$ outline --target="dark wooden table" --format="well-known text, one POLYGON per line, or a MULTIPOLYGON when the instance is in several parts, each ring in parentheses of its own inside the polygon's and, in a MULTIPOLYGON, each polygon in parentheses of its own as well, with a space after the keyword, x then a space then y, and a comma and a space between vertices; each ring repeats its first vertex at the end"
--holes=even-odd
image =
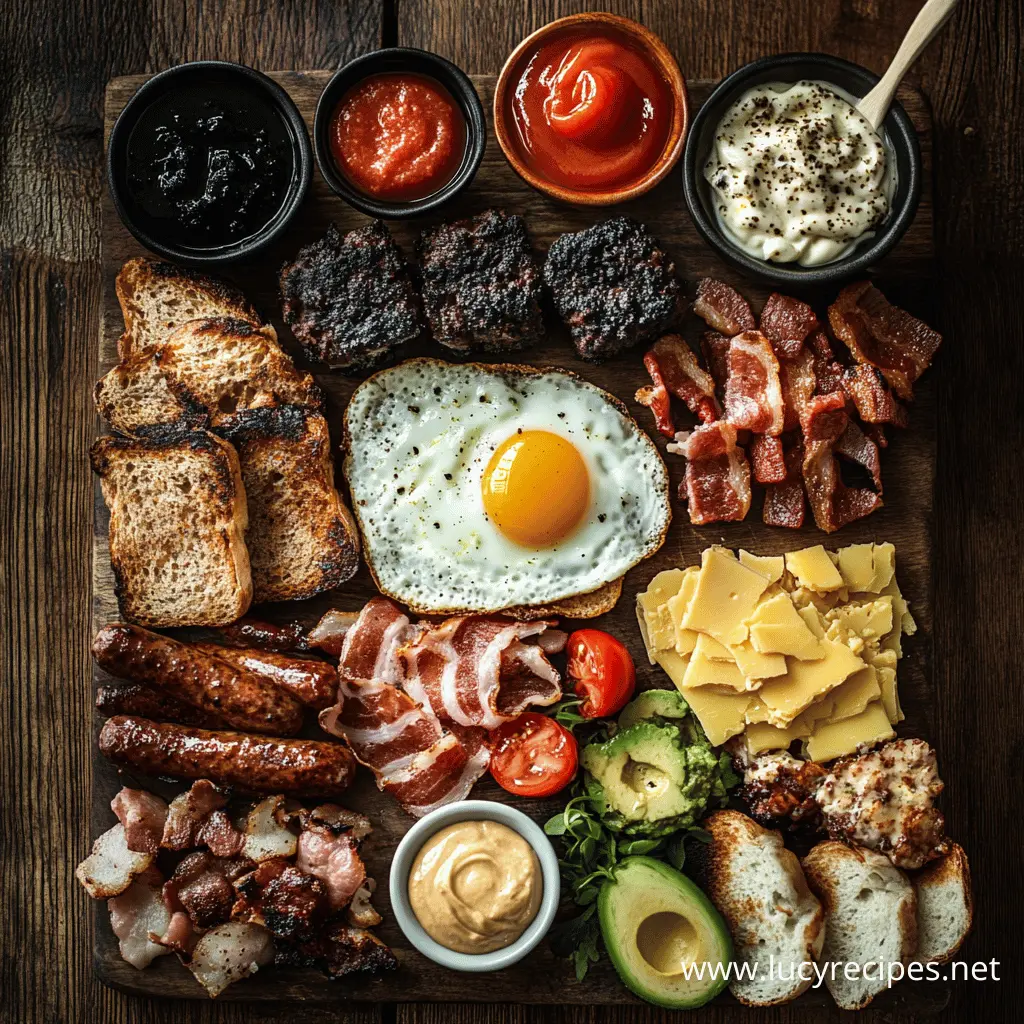
MULTIPOLYGON (((241 1004, 155 1003, 106 990, 92 978, 87 898, 73 880, 74 866, 88 848, 89 635, 92 484, 85 455, 96 428, 91 402, 100 297, 98 208, 102 187, 102 99, 105 80, 199 58, 232 58, 262 68, 333 68, 364 50, 397 43, 434 49, 473 72, 494 72, 520 37, 550 19, 588 6, 565 0, 67 0, 2 0, 0 11, 0 564, 3 587, 0 663, 0 1021, 12 1024, 330 1021, 338 1015, 295 1005, 251 1010, 241 1004)), ((939 396, 937 483, 929 522, 934 535, 934 720, 951 830, 969 851, 975 882, 977 929, 962 953, 968 960, 998 960, 1000 981, 959 983, 945 1019, 1006 1023, 1021 1019, 1024 816, 1024 675, 1021 666, 1024 475, 1017 469, 1024 447, 1024 11, 1019 0, 961 0, 957 14, 913 76, 935 108, 936 308, 946 341, 934 370, 939 396)), ((688 77, 716 77, 761 54, 798 49, 826 50, 882 71, 920 3, 912 0, 607 0, 599 6, 639 18, 668 41, 688 77)), ((663 1020, 663 1013, 412 1005, 396 1011, 402 1024, 517 1024, 525 1020, 663 1020)), ((759 1013, 717 1009, 696 1016, 709 1022, 806 1020, 807 1012, 783 1009, 759 1013)), ((376 1023, 382 1012, 368 1006, 351 1016, 376 1023)))

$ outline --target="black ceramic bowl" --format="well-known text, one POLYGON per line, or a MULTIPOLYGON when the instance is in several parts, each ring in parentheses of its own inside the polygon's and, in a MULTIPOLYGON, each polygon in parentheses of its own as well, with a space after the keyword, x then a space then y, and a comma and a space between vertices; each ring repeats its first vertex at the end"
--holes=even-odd
POLYGON ((116 209, 125 226, 148 249, 179 262, 199 266, 222 264, 252 256, 266 247, 284 231, 305 197, 312 174, 312 152, 304 120, 286 92, 268 77, 244 65, 217 61, 201 61, 178 65, 155 75, 138 90, 118 117, 110 135, 107 161, 108 181, 116 209), (189 103, 206 89, 215 99, 229 94, 241 98, 277 132, 280 150, 291 155, 281 163, 281 198, 276 210, 271 206, 262 225, 250 233, 225 243, 210 239, 193 245, 174 238, 174 226, 146 215, 131 188, 128 154, 134 128, 153 106, 176 96, 189 103))
POLYGON ((314 125, 314 146, 320 170, 331 189, 358 210, 376 218, 399 219, 420 215, 445 203, 468 186, 478 170, 485 149, 486 125, 483 107, 471 81, 460 69, 440 56, 419 49, 397 47, 378 50, 358 57, 340 69, 329 81, 318 102, 314 125), (443 86, 459 106, 466 125, 466 145, 461 165, 447 184, 424 198, 407 202, 379 200, 357 188, 340 172, 331 150, 329 136, 331 119, 340 100, 355 85, 373 74, 411 72, 433 79, 443 86))
POLYGON ((797 263, 773 263, 748 255, 720 228, 714 210, 712 189, 702 173, 721 117, 744 91, 762 83, 810 80, 835 85, 859 100, 877 83, 879 76, 858 65, 825 54, 795 53, 761 58, 735 71, 717 86, 694 118, 686 145, 683 164, 683 190, 691 215, 702 236, 723 258, 753 278, 790 288, 835 285, 863 274, 897 244, 913 220, 919 200, 922 172, 919 146, 913 124, 899 101, 892 104, 880 132, 890 160, 895 158, 896 184, 888 216, 872 237, 861 242, 850 253, 830 263, 806 268, 797 263))

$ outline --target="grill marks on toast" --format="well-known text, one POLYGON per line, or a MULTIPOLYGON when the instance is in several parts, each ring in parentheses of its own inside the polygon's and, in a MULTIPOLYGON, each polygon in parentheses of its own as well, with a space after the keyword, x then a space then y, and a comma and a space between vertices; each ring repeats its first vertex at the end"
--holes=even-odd
POLYGON ((106 436, 95 443, 90 453, 93 468, 100 478, 103 495, 110 512, 109 544, 116 592, 122 615, 133 622, 160 627, 226 624, 234 621, 248 609, 253 591, 248 550, 244 541, 249 516, 238 456, 231 444, 207 432, 197 432, 167 443, 106 436))
MULTIPOLYGON (((191 451, 210 447, 210 438, 230 449, 238 470, 236 487, 249 516, 239 537, 251 577, 246 600, 228 619, 219 618, 220 607, 194 596, 191 613, 190 625, 232 621, 245 612, 250 601, 299 600, 339 585, 353 575, 358 565, 358 531, 336 488, 322 393, 311 376, 298 370, 279 345, 273 327, 264 324, 234 289, 201 275, 152 260, 132 260, 123 268, 116 285, 126 322, 121 361, 95 387, 97 412, 125 438, 103 440, 131 445, 151 473, 173 476, 191 451)), ((158 620, 160 610, 139 609, 150 618, 136 618, 131 612, 148 577, 134 559, 144 557, 142 547, 129 556, 130 570, 114 564, 123 616, 133 621, 162 627, 180 623, 158 620)), ((133 494, 122 487, 115 498, 120 501, 119 522, 146 517, 155 492, 139 487, 133 494)), ((192 481, 196 519, 210 518, 209 494, 192 481)), ((183 534, 181 556, 188 545, 183 534)))

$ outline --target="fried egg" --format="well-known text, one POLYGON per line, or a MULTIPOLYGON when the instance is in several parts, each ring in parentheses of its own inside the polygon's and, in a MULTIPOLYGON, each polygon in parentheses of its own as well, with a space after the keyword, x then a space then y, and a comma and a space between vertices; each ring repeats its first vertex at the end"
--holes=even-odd
POLYGON ((545 604, 596 591, 661 547, 670 519, 668 472, 652 441, 611 395, 570 373, 526 367, 452 364, 430 359, 413 359, 375 374, 356 389, 345 412, 346 474, 368 564, 381 592, 421 612, 490 612, 517 606, 545 604))

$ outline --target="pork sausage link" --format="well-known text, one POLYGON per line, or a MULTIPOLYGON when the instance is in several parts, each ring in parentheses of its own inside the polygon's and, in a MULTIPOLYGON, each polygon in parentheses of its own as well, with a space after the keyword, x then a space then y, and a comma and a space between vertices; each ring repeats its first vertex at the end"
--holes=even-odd
POLYGON ((357 763, 348 747, 341 743, 299 739, 281 739, 235 732, 208 731, 167 723, 157 723, 137 716, 114 716, 103 725, 98 742, 100 752, 119 765, 127 766, 147 775, 210 780, 214 783, 247 792, 288 794, 302 797, 335 798, 350 786, 357 763))
POLYGON ((307 707, 319 710, 329 707, 336 702, 338 687, 338 675, 334 666, 324 661, 311 658, 297 658, 280 653, 264 651, 256 648, 233 648, 211 643, 200 643, 193 646, 198 649, 228 662, 237 668, 250 673, 283 690, 307 707))
POLYGON ((231 625, 216 629, 223 643, 238 647, 249 647, 273 652, 310 651, 310 645, 307 640, 305 629, 299 624, 278 625, 246 617, 231 625))
POLYGON ((96 695, 95 706, 104 716, 123 715, 134 715, 160 722, 169 721, 185 725, 209 729, 223 729, 228 726, 215 715, 200 710, 173 697, 169 693, 136 683, 124 683, 99 688, 96 695))
POLYGON ((302 727, 303 709, 297 700, 270 683, 192 646, 133 625, 117 623, 103 627, 94 640, 93 655, 99 665, 113 675, 157 688, 200 710, 214 715, 231 728, 280 736, 294 735, 302 727))

